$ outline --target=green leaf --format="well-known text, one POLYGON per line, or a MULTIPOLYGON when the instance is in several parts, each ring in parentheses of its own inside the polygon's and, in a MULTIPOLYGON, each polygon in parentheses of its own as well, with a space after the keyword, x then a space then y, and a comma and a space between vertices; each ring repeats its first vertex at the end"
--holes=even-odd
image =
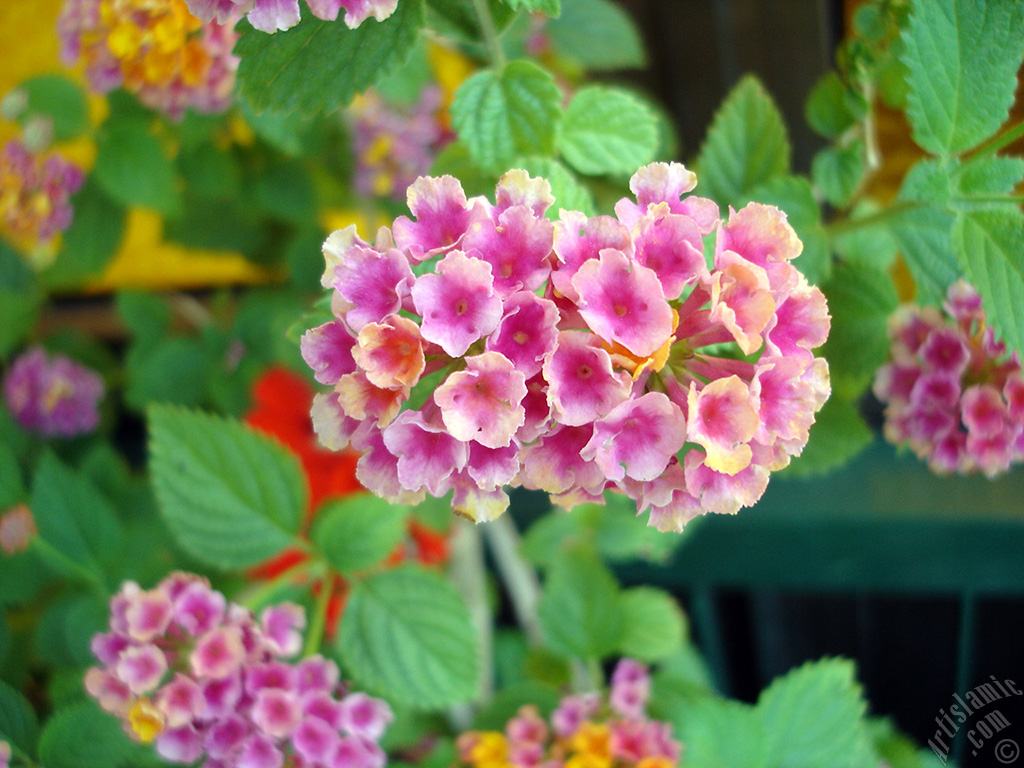
POLYGON ((827 659, 817 662, 808 663, 773 682, 760 696, 757 708, 762 717, 768 754, 772 755, 772 763, 780 768, 820 768, 827 765, 833 768, 877 768, 878 760, 872 749, 865 719, 866 704, 854 676, 854 664, 847 660, 827 659))
POLYGON ((754 189, 749 196, 750 200, 776 206, 786 214, 789 224, 793 227, 803 244, 803 248, 796 265, 813 285, 826 281, 831 273, 831 262, 827 239, 822 223, 821 211, 810 184, 805 178, 796 176, 780 176, 754 189))
MULTIPOLYGON (((957 208, 991 206, 991 204, 972 204, 970 198, 974 196, 986 196, 1011 195, 1024 177, 1024 158, 1007 156, 988 156, 974 159, 955 168, 951 179, 952 191, 955 197, 954 204, 957 208)), ((1016 207, 1017 203, 1008 203, 1012 207, 1016 207)))
POLYGON ((644 67, 646 63, 646 54, 642 37, 636 25, 628 13, 610 0, 561 0, 561 16, 548 22, 546 29, 558 53, 577 61, 586 69, 592 71, 605 71, 644 67))
POLYGON ((233 53, 241 57, 238 73, 239 92, 256 113, 270 110, 280 113, 298 111, 307 115, 322 111, 329 111, 349 103, 353 97, 399 66, 413 49, 424 21, 424 0, 402 0, 391 17, 382 22, 368 20, 355 29, 350 29, 341 21, 324 21, 305 13, 298 25, 286 31, 268 35, 244 23, 233 53))
POLYGON ((822 289, 827 297, 832 323, 828 340, 819 353, 829 361, 833 391, 836 395, 849 400, 855 399, 870 382, 876 369, 886 361, 888 352, 887 318, 899 303, 892 281, 886 273, 860 266, 840 264, 835 267, 832 278, 822 289))
POLYGON ((768 754, 760 713, 752 707, 741 703, 708 697, 698 697, 687 706, 672 713, 675 737, 686 745, 686 768, 778 768, 778 763, 768 754))
POLYGON ((621 653, 625 656, 652 663, 667 658, 682 649, 686 632, 685 618, 679 606, 669 593, 657 588, 641 586, 625 590, 621 596, 624 631, 620 644, 621 653))
POLYGON ((60 710, 50 718, 40 737, 39 744, 39 756, 46 768, 115 768, 127 761, 132 751, 132 746, 117 720, 103 712, 92 701, 83 701, 60 710))
POLYGON ((552 650, 565 656, 583 659, 599 659, 614 653, 619 646, 625 631, 620 589, 613 576, 593 552, 585 549, 572 549, 555 561, 547 577, 538 606, 538 613, 546 643, 552 650))
POLYGON ((522 539, 521 552, 526 559, 538 567, 546 568, 555 564, 564 550, 567 540, 581 532, 580 519, 578 515, 554 511, 542 516, 531 525, 522 539))
POLYGON ((292 543, 301 524, 306 505, 306 486, 297 459, 274 441, 245 427, 240 422, 169 406, 152 406, 149 410, 151 469, 157 498, 170 530, 188 553, 207 563, 224 568, 245 568, 268 558, 292 543))
POLYGON ((553 686, 529 680, 522 680, 500 690, 483 710, 479 712, 473 724, 474 730, 489 730, 500 731, 504 729, 506 723, 518 713, 523 706, 531 705, 537 708, 542 718, 548 718, 560 702, 559 690, 553 686))
POLYGON ((25 499, 25 491, 21 468, 13 448, 5 443, 0 442, 0 508, 5 510, 17 503, 25 499))
POLYGON ((339 501, 328 503, 317 514, 311 538, 333 568, 344 574, 362 570, 376 564, 386 558, 404 538, 407 528, 408 509, 398 505, 393 505, 371 494, 358 494, 339 501))
MULTIPOLYGON (((876 226, 857 227, 837 234, 832 238, 832 244, 838 254, 846 261, 856 264, 863 264, 877 270, 887 270, 895 257, 897 248, 896 243, 889 229, 880 224, 876 226)), ((877 214, 884 209, 872 200, 864 200, 854 206, 850 214, 851 222, 877 214)))
POLYGON ((861 416, 854 404, 835 395, 820 410, 811 429, 809 439, 801 454, 783 471, 787 477, 805 477, 823 474, 841 466, 852 459, 873 442, 874 434, 861 416))
POLYGON ((152 403, 167 403, 186 406, 198 406, 203 402, 213 363, 198 340, 189 338, 171 337, 162 339, 152 344, 142 343, 134 344, 130 349, 126 358, 125 372, 127 377, 127 387, 125 391, 125 402, 133 411, 142 412, 152 403))
POLYGON ((102 272, 120 245, 125 229, 126 212, 123 206, 110 198, 91 177, 72 200, 74 216, 71 226, 62 236, 61 250, 54 264, 41 275, 48 286, 60 288, 74 287, 102 272))
POLYGON ((283 113, 267 110, 257 113, 243 100, 240 106, 246 121, 258 137, 287 156, 296 156, 302 153, 304 136, 309 130, 310 121, 301 115, 293 113, 283 113))
POLYGON ((231 151, 217 148, 212 142, 205 142, 180 153, 177 159, 178 166, 185 181, 188 193, 200 196, 208 200, 221 201, 233 198, 238 195, 240 182, 240 170, 231 151))
POLYGON ((756 78, 748 75, 735 86, 719 109, 711 125, 697 161, 700 194, 711 197, 723 205, 741 203, 744 195, 772 178, 786 174, 790 163, 790 146, 781 114, 771 97, 756 78))
POLYGON ((379 574, 354 585, 348 600, 336 647, 345 667, 359 686, 416 709, 439 709, 472 698, 477 690, 480 668, 478 643, 466 604, 454 587, 438 574, 418 567, 408 566, 379 574))
POLYGON ((1024 305, 1020 302, 1024 293, 1024 214, 1019 209, 1011 211, 978 211, 960 214, 954 225, 953 237, 957 258, 964 270, 967 278, 981 296, 987 319, 1000 339, 1015 351, 1024 350, 1024 305))
POLYGON ((811 128, 826 138, 834 139, 842 134, 864 115, 866 108, 863 98, 849 90, 837 72, 833 70, 821 77, 811 90, 805 105, 805 116, 811 128))
POLYGON ((20 344, 33 328, 41 306, 43 298, 32 271, 19 254, 7 246, 0 239, 0 359, 5 357, 20 344))
POLYGON ((35 713, 26 699, 16 690, 4 681, 0 679, 0 737, 16 746, 24 752, 30 755, 34 753, 36 741, 38 734, 38 725, 35 713))
POLYGON ((532 13, 537 12, 543 13, 551 17, 558 17, 561 13, 561 0, 504 0, 510 7, 516 10, 525 10, 532 13))
POLYGON ((551 74, 529 61, 515 61, 506 66, 500 74, 489 70, 479 72, 468 79, 457 90, 451 109, 452 121, 460 140, 468 149, 472 158, 483 168, 504 172, 518 155, 551 155, 554 151, 556 130, 561 113, 561 94, 551 74))
POLYGON ((635 503, 622 493, 610 492, 605 495, 605 504, 582 505, 576 508, 570 516, 593 529, 593 537, 599 553, 604 560, 613 563, 641 559, 650 562, 665 562, 674 550, 679 541, 678 537, 667 536, 648 524, 648 518, 637 514, 635 503))
POLYGON ((488 196, 493 195, 500 173, 493 171, 485 171, 471 158, 468 148, 459 141, 453 141, 444 148, 436 157, 430 173, 434 176, 450 175, 460 180, 467 196, 488 196))
POLYGON ((97 582, 102 583, 106 566, 116 559, 124 543, 124 535, 113 509, 108 500, 84 476, 60 462, 53 454, 46 453, 40 462, 34 478, 30 504, 37 526, 39 539, 63 557, 47 557, 58 569, 70 575, 84 575, 75 566, 92 575, 97 582))
POLYGON ((156 343, 169 329, 172 317, 169 306, 163 298, 157 294, 131 291, 122 291, 115 296, 115 304, 123 325, 136 343, 147 346, 156 343))
POLYGON ((811 175, 815 185, 832 205, 841 208, 845 207, 847 203, 860 184, 865 172, 865 151, 863 141, 857 140, 844 147, 827 147, 816 154, 812 161, 811 175))
POLYGON ((546 213, 549 219, 558 220, 560 209, 581 211, 589 216, 597 215, 593 196, 588 188, 582 184, 574 174, 557 160, 535 157, 517 160, 516 165, 532 175, 546 178, 550 183, 555 202, 546 213))
POLYGON ((108 120, 97 133, 97 155, 93 175, 101 188, 114 200, 125 206, 140 206, 152 208, 165 215, 173 215, 180 209, 181 201, 174 165, 167 156, 161 143, 150 131, 145 121, 141 120, 113 123, 108 120))
POLYGON ((27 97, 27 108, 18 120, 24 125, 27 120, 40 115, 47 117, 52 121, 54 141, 60 142, 75 138, 85 132, 89 127, 89 117, 88 104, 84 93, 78 85, 65 77, 53 75, 46 75, 32 78, 19 85, 17 90, 25 93, 27 97))
POLYGON ((631 174, 638 168, 653 159, 658 143, 658 130, 656 116, 642 101, 627 91, 601 86, 589 86, 577 91, 565 112, 558 138, 558 148, 569 164, 582 173, 592 175, 611 173, 631 174))
MULTIPOLYGON (((475 0, 428 0, 427 5, 428 10, 427 21, 430 28, 442 35, 467 43, 479 43, 484 35, 480 25, 480 19, 475 6, 475 0)), ((502 0, 485 0, 488 13, 491 15, 496 31, 501 32, 517 14, 502 0)))
POLYGON ((1004 0, 994 3, 983 0, 928 0, 915 3, 903 39, 906 46, 904 61, 909 69, 907 81, 909 86, 907 110, 915 141, 923 148, 936 155, 951 156, 972 148, 993 134, 1005 120, 1013 102, 1024 45, 1021 29, 1024 24, 1024 1, 1004 0))

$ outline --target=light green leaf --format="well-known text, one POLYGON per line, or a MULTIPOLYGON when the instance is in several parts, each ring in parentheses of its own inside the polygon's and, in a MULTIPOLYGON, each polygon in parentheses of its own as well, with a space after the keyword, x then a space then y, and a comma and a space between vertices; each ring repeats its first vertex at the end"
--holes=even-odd
POLYGON ((813 157, 811 174, 815 185, 832 205, 841 208, 845 206, 859 185, 864 175, 865 167, 865 155, 864 144, 860 139, 844 147, 826 147, 813 157))
POLYGON ((687 768, 777 768, 778 764, 767 751, 760 712, 745 704, 708 697, 698 697, 687 706, 672 713, 675 737, 686 745, 687 768))
POLYGON ((462 143, 467 147, 473 160, 485 169, 505 171, 518 155, 550 155, 554 151, 556 131, 561 114, 561 94, 551 75, 533 63, 526 61, 515 61, 506 66, 500 74, 487 70, 477 73, 465 81, 457 91, 451 108, 452 122, 462 143))
POLYGON ((953 238, 957 258, 964 270, 967 278, 981 296, 988 321, 993 327, 997 336, 1012 349, 1019 352, 1024 350, 1024 304, 1020 301, 1024 293, 1024 214, 1020 210, 1006 211, 990 210, 959 214, 954 225, 953 238))
POLYGON ((854 403, 834 395, 817 414, 806 446, 798 457, 794 457, 790 465, 783 471, 787 477, 805 477, 823 474, 841 466, 852 459, 873 442, 874 434, 859 413, 854 403))
POLYGON ((774 681, 760 696, 757 707, 762 718, 768 754, 772 755, 772 764, 782 768, 820 768, 827 765, 833 768, 878 768, 878 759, 872 748, 865 720, 866 704, 854 676, 854 664, 847 660, 828 659, 807 664, 774 681))
POLYGON ((636 169, 652 160, 658 144, 658 127, 655 115, 642 101, 627 91, 601 86, 590 86, 577 91, 565 112, 558 138, 558 148, 569 164, 582 173, 593 175, 611 173, 632 174, 636 169))
POLYGON ((561 17, 549 21, 547 31, 558 53, 577 61, 586 69, 592 71, 602 71, 644 67, 647 62, 643 40, 637 26, 627 12, 610 0, 561 0, 561 17))
POLYGON ((805 106, 805 116, 810 127, 826 138, 834 139, 839 136, 854 124, 863 116, 866 110, 866 104, 861 96, 850 91, 837 72, 833 70, 825 74, 812 88, 805 106))
POLYGON ((97 133, 97 155, 93 175, 101 188, 114 200, 125 206, 137 205, 154 209, 166 215, 173 215, 179 211, 181 205, 179 183, 173 164, 166 154, 160 142, 150 131, 145 120, 131 120, 117 123, 106 122, 97 133))
POLYGON ((788 222, 795 230, 804 246, 795 264, 812 284, 824 283, 831 273, 831 260, 826 236, 822 223, 821 211, 810 184, 805 178, 797 176, 779 176, 751 191, 749 200, 776 206, 786 214, 788 222))
POLYGON ((36 741, 38 734, 38 725, 36 715, 29 703, 18 691, 0 679, 0 738, 13 744, 29 755, 34 754, 36 741))
POLYGON ((438 709, 472 698, 477 690, 480 667, 477 638, 465 602, 452 585, 439 575, 418 567, 408 566, 379 574, 354 585, 350 594, 337 643, 337 650, 346 669, 359 686, 402 704, 419 709, 438 709))
POLYGON ((151 469, 157 498, 170 530, 188 553, 207 563, 223 568, 245 568, 268 558, 293 542, 306 508, 306 485, 297 459, 274 441, 247 428, 239 422, 170 406, 152 406, 149 410, 151 469))
POLYGON ((289 156, 297 156, 302 152, 304 135, 309 131, 310 121, 297 113, 280 113, 268 109, 257 113, 243 100, 240 106, 246 121, 258 137, 274 148, 289 156))
POLYGON ((350 573, 370 567, 387 557, 404 538, 407 528, 408 509, 398 505, 393 505, 371 494, 358 494, 339 501, 330 502, 317 513, 316 522, 312 532, 312 540, 323 553, 332 567, 343 573, 350 573))
POLYGON ((350 29, 341 21, 324 21, 305 13, 298 25, 286 31, 269 35, 256 30, 245 22, 239 27, 242 31, 234 50, 241 58, 237 75, 241 97, 258 113, 268 109, 283 114, 297 110, 305 114, 331 110, 349 103, 355 95, 365 90, 379 78, 387 75, 403 62, 414 46, 424 22, 424 0, 402 0, 393 15, 382 22, 368 20, 355 29, 350 29))
POLYGON ((685 618, 682 610, 670 594, 660 589, 642 586, 625 590, 621 596, 624 631, 620 644, 621 653, 625 656, 651 663, 661 661, 682 649, 686 632, 685 618))
POLYGON ((27 108, 18 120, 24 125, 27 120, 40 115, 48 118, 52 121, 53 139, 59 142, 75 138, 85 132, 89 126, 89 116, 88 105, 85 95, 80 86, 63 76, 45 75, 32 78, 19 85, 17 89, 27 95, 27 108))
POLYGON ((55 262, 41 276, 49 287, 67 288, 79 285, 88 278, 98 276, 106 266, 120 245, 124 231, 126 214, 124 207, 113 200, 90 178, 72 200, 74 216, 71 226, 62 236, 61 250, 55 262))
POLYGON ((612 654, 619 647, 625 630, 620 589, 613 576, 593 552, 586 549, 573 549, 565 553, 553 563, 544 585, 538 609, 541 626, 547 645, 554 651, 565 656, 583 659, 599 659, 612 654))
POLYGON ((887 358, 888 351, 887 318, 899 303, 890 277, 885 273, 862 266, 840 264, 834 269, 832 279, 822 288, 827 298, 832 321, 830 336, 819 352, 829 362, 833 393, 849 400, 855 399, 871 381, 875 371, 887 358))
POLYGON ((117 720, 103 712, 92 701, 83 701, 60 710, 50 718, 42 732, 39 742, 39 756, 46 768, 116 768, 127 761, 132 751, 132 746, 117 720))
POLYGON ((972 148, 994 133, 1005 120, 1013 100, 1024 47, 1024 3, 1019 0, 923 0, 913 4, 909 24, 903 36, 906 47, 904 61, 909 69, 907 113, 911 123, 914 139, 921 147, 936 155, 951 156, 972 148))
POLYGON ((75 566, 93 575, 96 581, 102 583, 106 566, 117 557, 124 544, 124 534, 109 502, 88 479, 59 461, 53 454, 46 453, 40 462, 34 477, 30 504, 37 526, 39 539, 62 556, 46 558, 58 569, 70 575, 82 575, 75 566))
MULTIPOLYGON (((878 270, 887 270, 895 257, 897 246, 889 229, 881 223, 876 226, 865 226, 839 232, 832 237, 832 244, 838 254, 846 261, 857 264, 864 264, 878 270)), ((850 221, 853 222, 879 213, 883 208, 871 200, 863 200, 854 206, 850 214, 850 221)))
POLYGON ((722 205, 743 203, 742 197, 761 184, 788 172, 790 160, 790 148, 786 130, 781 114, 771 97, 755 77, 746 75, 732 90, 719 109, 711 125, 697 161, 699 192, 714 199, 722 205))
POLYGON ((561 13, 561 0, 504 0, 510 7, 517 10, 525 10, 532 13, 537 12, 543 13, 551 17, 558 17, 561 13))
POLYGON ((560 209, 581 211, 589 216, 597 215, 593 196, 588 188, 582 184, 574 174, 557 160, 535 157, 516 160, 516 165, 534 176, 546 178, 550 183, 555 202, 545 213, 549 219, 558 220, 560 209))

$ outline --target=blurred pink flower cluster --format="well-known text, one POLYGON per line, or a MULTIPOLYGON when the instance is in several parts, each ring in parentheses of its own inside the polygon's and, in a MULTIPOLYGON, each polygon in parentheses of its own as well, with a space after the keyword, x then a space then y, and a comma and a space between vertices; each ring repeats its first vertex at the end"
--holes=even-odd
POLYGON ((804 447, 814 416, 830 393, 827 364, 812 351, 826 340, 830 323, 825 298, 790 262, 803 247, 781 210, 754 202, 722 219, 713 201, 689 195, 697 178, 680 164, 654 163, 639 170, 630 181, 636 199, 621 199, 612 218, 562 210, 554 223, 544 215, 554 201, 547 181, 518 170, 508 172, 497 185, 495 201, 467 197, 455 177, 419 178, 407 191, 412 218, 401 216, 370 245, 351 228, 333 233, 323 247, 328 264, 322 283, 332 290, 333 320, 304 334, 301 351, 320 382, 334 388, 314 400, 313 420, 324 445, 361 450, 357 476, 364 486, 392 502, 409 502, 454 491, 453 507, 474 520, 492 519, 507 508, 506 485, 545 490, 563 507, 600 499, 607 488, 624 492, 662 529, 680 530, 686 521, 703 512, 731 513, 760 499, 771 471, 785 466, 804 447))
POLYGON ((886 406, 884 432, 887 439, 897 445, 906 445, 937 474, 981 472, 992 478, 1024 458, 1024 379, 1019 358, 1000 342, 987 322, 980 298, 971 286, 961 280, 950 286, 942 308, 903 305, 890 319, 891 361, 877 371, 873 391, 886 406))
POLYGON ((95 430, 99 420, 98 405, 104 394, 104 382, 97 373, 62 355, 49 356, 42 347, 33 347, 14 360, 3 382, 4 395, 8 409, 22 427, 47 437, 69 438, 95 430))
POLYGON ((299 606, 286 603, 264 609, 257 620, 250 611, 228 601, 202 577, 176 572, 148 591, 129 581, 111 601, 110 632, 94 636, 91 649, 103 665, 89 669, 84 684, 103 709, 122 718, 127 732, 139 741, 154 741, 158 754, 171 763, 190 764, 204 757, 203 768, 282 768, 286 763, 295 768, 383 768, 387 758, 378 743, 393 715, 386 702, 344 690, 336 663, 314 655, 297 662, 284 661, 300 652, 306 616, 299 606))
POLYGON ((70 199, 82 186, 84 179, 83 171, 56 152, 42 153, 33 152, 22 141, 10 140, 0 154, 0 232, 8 237, 16 244, 27 249, 49 246, 55 237, 72 224, 73 210, 70 199))
MULTIPOLYGON (((301 14, 298 0, 186 0, 191 13, 206 22, 216 19, 219 23, 226 24, 244 14, 255 29, 268 33, 287 30, 299 23, 301 14)), ((397 7, 398 0, 305 0, 309 10, 315 17, 330 21, 336 20, 341 10, 345 10, 344 21, 349 28, 356 28, 371 16, 378 21, 382 21, 392 15, 397 7)))
POLYGON ((474 731, 460 735, 457 744, 461 763, 474 768, 604 768, 634 766, 638 768, 671 768, 679 763, 682 747, 673 737, 670 724, 647 718, 646 704, 650 694, 650 680, 647 668, 631 659, 623 659, 616 667, 611 680, 611 690, 607 701, 598 693, 565 695, 551 715, 550 721, 545 721, 534 706, 524 706, 507 724, 503 733, 474 731))

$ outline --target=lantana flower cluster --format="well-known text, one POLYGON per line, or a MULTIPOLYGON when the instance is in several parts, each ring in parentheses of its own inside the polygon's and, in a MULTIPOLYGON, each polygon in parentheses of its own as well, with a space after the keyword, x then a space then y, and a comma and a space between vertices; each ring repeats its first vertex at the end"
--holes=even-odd
POLYGON ((69 199, 81 188, 85 177, 80 169, 57 152, 35 152, 20 140, 10 140, 0 154, 0 234, 30 253, 49 250, 57 236, 72 224, 73 208, 69 199))
MULTIPOLYGON (((192 13, 206 22, 216 19, 220 23, 224 24, 244 14, 255 29, 268 33, 287 30, 299 23, 301 12, 298 0, 186 0, 192 13)), ((371 16, 379 22, 393 15, 399 0, 305 0, 308 9, 315 17, 330 21, 336 20, 341 10, 345 10, 344 21, 349 28, 356 28, 371 16)))
POLYGON ((0 514, 0 554, 7 555, 14 555, 26 550, 37 532, 37 528, 31 511, 25 503, 18 503, 0 514))
POLYGON ((33 347, 14 360, 3 382, 4 395, 8 409, 22 427, 47 437, 70 438, 93 431, 99 422, 99 403, 104 394, 104 381, 96 372, 60 354, 49 356, 42 347, 33 347))
POLYGON ((191 14, 185 0, 66 0, 58 21, 62 62, 70 67, 81 61, 91 88, 101 94, 123 87, 137 95, 142 103, 177 120, 188 108, 205 113, 223 113, 231 104, 238 59, 231 54, 237 36, 232 27, 238 16, 225 16, 217 23, 205 23, 191 14))
POLYGON ((942 308, 904 305, 889 319, 890 362, 877 370, 873 392, 886 405, 884 435, 893 444, 906 445, 938 474, 981 472, 990 478, 1008 470, 1012 464, 1024 460, 1024 378, 1019 357, 996 338, 974 289, 962 280, 950 286, 942 308))
POLYGON ((128 734, 140 742, 154 742, 158 754, 171 763, 190 764, 205 756, 204 768, 281 768, 285 764, 307 768, 383 768, 387 758, 378 743, 393 716, 386 702, 344 689, 335 662, 314 655, 295 662, 285 660, 299 654, 306 617, 300 606, 286 603, 265 608, 258 619, 248 610, 229 602, 202 577, 177 572, 164 579, 154 590, 144 590, 129 581, 112 600, 109 632, 94 636, 91 649, 103 665, 89 669, 84 684, 103 709, 121 718, 128 734))
POLYGON ((334 388, 313 403, 314 425, 326 446, 362 450, 356 475, 367 488, 391 501, 407 503, 453 491, 453 509, 478 521, 500 515, 509 503, 503 485, 545 490, 563 507, 600 499, 607 488, 627 493, 660 529, 680 530, 687 520, 703 512, 732 513, 759 500, 772 472, 802 450, 815 414, 830 393, 827 363, 812 353, 827 338, 830 322, 824 295, 789 262, 801 252, 801 242, 779 208, 752 203, 722 219, 715 202, 688 194, 697 178, 681 164, 654 163, 639 170, 629 183, 637 199, 619 200, 614 217, 562 210, 554 223, 544 216, 554 201, 547 181, 518 170, 507 173, 497 185, 495 202, 466 197, 457 178, 419 178, 407 191, 412 218, 400 217, 368 244, 351 227, 331 234, 324 246, 334 319, 304 334, 302 350, 318 381, 334 388))
POLYGON ((504 731, 469 732, 459 737, 457 746, 460 764, 474 768, 672 768, 680 763, 681 745, 673 739, 671 725, 647 718, 645 710, 650 691, 650 679, 646 667, 632 660, 624 659, 617 665, 611 680, 611 691, 607 703, 599 693, 575 694, 564 697, 547 722, 532 705, 525 706, 507 723, 504 731))
POLYGON ((437 116, 443 99, 439 88, 430 87, 425 89, 416 105, 406 109, 391 104, 374 91, 369 91, 357 98, 348 111, 351 125, 356 166, 354 182, 357 193, 367 197, 383 197, 403 200, 407 189, 418 177, 428 172, 440 150, 454 137, 443 125, 437 116))

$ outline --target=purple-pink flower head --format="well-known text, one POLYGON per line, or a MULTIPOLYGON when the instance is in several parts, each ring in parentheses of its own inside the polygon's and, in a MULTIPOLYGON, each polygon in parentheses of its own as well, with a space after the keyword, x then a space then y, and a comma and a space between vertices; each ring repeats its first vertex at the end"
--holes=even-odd
POLYGON ((136 741, 153 742, 157 753, 168 762, 187 765, 205 757, 205 765, 226 767, 303 765, 332 767, 341 741, 355 740, 365 756, 365 768, 383 768, 378 742, 392 718, 388 704, 357 692, 347 692, 335 663, 315 655, 297 662, 286 661, 301 648, 305 616, 301 608, 288 603, 267 607, 258 618, 247 610, 229 602, 200 577, 173 573, 149 591, 127 582, 111 601, 110 630, 93 638, 92 647, 101 664, 86 673, 85 688, 103 709, 120 718, 127 733, 136 741))
MULTIPOLYGON (((205 22, 216 21, 221 24, 227 24, 245 13, 254 28, 267 33, 287 30, 299 23, 301 12, 298 0, 185 0, 191 13, 205 22)), ((392 15, 397 7, 398 0, 306 0, 307 7, 315 17, 329 21, 335 21, 344 9, 344 23, 351 28, 355 28, 371 17, 380 22, 392 15)))
POLYGON ((891 360, 877 371, 873 390, 886 407, 884 433, 891 442, 907 445, 938 474, 981 472, 990 478, 1007 471, 1013 465, 1024 460, 1024 379, 1019 359, 992 337, 979 296, 969 284, 961 280, 950 286, 942 310, 904 305, 890 319, 891 360))
POLYGON ((51 249, 55 238, 72 224, 73 210, 70 199, 82 186, 84 179, 83 171, 56 152, 42 153, 33 152, 22 141, 12 140, 7 143, 0 155, 0 233, 26 252, 51 249))
POLYGON ((41 347, 35 347, 24 353, 13 362, 4 380, 4 395, 8 409, 23 427, 47 437, 70 438, 93 431, 99 422, 98 405, 104 394, 103 380, 98 374, 62 355, 49 356, 41 347))
MULTIPOLYGON (((637 199, 619 201, 614 218, 562 209, 554 225, 544 217, 554 202, 547 181, 509 170, 498 183, 493 201, 467 197, 453 177, 419 178, 408 190, 411 217, 400 217, 369 246, 349 230, 333 234, 326 245, 328 285, 338 289, 334 322, 307 333, 303 353, 321 381, 336 388, 317 402, 318 431, 331 443, 366 451, 356 472, 368 487, 390 500, 454 491, 456 508, 477 521, 493 518, 507 498, 503 484, 545 490, 562 506, 601 499, 605 491, 625 492, 661 528, 677 529, 699 512, 733 512, 758 500, 770 474, 802 451, 815 415, 829 395, 828 366, 813 351, 827 339, 830 321, 825 297, 791 263, 802 247, 782 210, 752 203, 721 221, 714 202, 690 195, 697 178, 680 164, 653 164, 640 169, 630 182, 637 199)), ((938 345, 935 353, 957 366, 953 347, 938 345)), ((1024 412, 1024 390, 1013 394, 1024 412)))

